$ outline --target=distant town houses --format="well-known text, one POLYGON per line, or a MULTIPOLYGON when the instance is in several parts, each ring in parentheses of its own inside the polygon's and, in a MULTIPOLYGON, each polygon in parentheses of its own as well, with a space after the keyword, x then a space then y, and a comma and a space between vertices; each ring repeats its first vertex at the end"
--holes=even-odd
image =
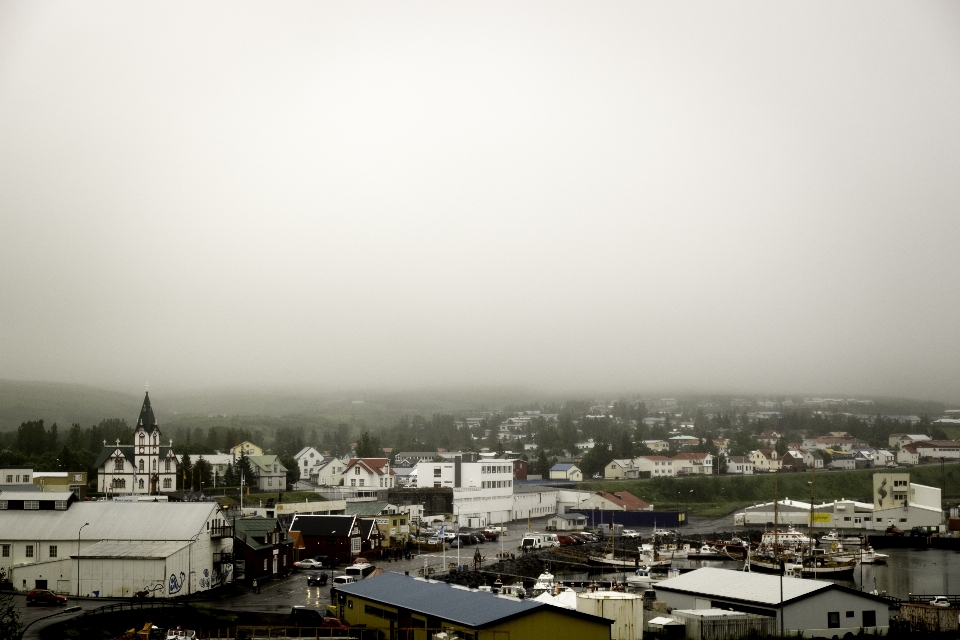
POLYGON ((549 473, 550 479, 557 480, 568 480, 578 482, 583 480, 583 476, 582 472, 575 464, 565 463, 559 463, 550 468, 549 473))
POLYGON ((726 465, 726 473, 730 474, 749 475, 754 475, 754 464, 751 458, 747 456, 731 456, 727 458, 726 465))

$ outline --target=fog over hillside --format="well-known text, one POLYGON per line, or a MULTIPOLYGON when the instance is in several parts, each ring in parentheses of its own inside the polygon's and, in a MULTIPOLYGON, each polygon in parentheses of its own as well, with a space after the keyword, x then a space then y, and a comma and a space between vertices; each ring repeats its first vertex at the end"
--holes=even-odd
POLYGON ((563 397, 657 392, 882 395, 960 402, 960 279, 955 246, 960 230, 960 8, 957 2, 520 2, 128 3, 0 2, 0 379, 88 384, 123 394, 102 396, 104 411, 116 411, 147 384, 178 402, 157 403, 161 411, 224 412, 245 402, 267 413, 312 411, 337 397, 379 389, 408 394, 420 389, 528 390, 513 394, 563 397))

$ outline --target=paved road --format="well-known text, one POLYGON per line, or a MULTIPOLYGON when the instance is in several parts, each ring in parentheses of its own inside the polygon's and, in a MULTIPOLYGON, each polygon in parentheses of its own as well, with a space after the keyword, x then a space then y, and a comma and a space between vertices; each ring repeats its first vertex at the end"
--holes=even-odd
POLYGON ((26 606, 25 594, 13 594, 21 623, 25 626, 29 625, 23 637, 26 640, 39 638, 39 632, 44 628, 52 624, 81 615, 86 610, 91 610, 107 605, 118 603, 122 600, 89 598, 70 598, 67 606, 56 607, 52 606, 26 606), (80 611, 65 613, 66 608, 81 607, 80 611))

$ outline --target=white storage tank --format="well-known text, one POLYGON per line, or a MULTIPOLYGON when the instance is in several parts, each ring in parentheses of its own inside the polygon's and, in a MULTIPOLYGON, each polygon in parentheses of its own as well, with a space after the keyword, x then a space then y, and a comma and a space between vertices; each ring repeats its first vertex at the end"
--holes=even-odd
POLYGON ((611 640, 641 640, 643 633, 643 602, 642 597, 636 594, 610 591, 596 591, 577 594, 577 611, 602 617, 614 621, 611 627, 611 640))

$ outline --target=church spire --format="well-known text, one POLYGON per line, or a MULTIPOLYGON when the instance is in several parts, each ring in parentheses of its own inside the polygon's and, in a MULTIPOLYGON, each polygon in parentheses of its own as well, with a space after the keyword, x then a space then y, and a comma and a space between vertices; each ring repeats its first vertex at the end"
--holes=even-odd
POLYGON ((157 424, 151 405, 148 392, 145 392, 145 396, 140 414, 137 423, 137 427, 142 427, 147 431, 152 431, 157 429, 157 424))

